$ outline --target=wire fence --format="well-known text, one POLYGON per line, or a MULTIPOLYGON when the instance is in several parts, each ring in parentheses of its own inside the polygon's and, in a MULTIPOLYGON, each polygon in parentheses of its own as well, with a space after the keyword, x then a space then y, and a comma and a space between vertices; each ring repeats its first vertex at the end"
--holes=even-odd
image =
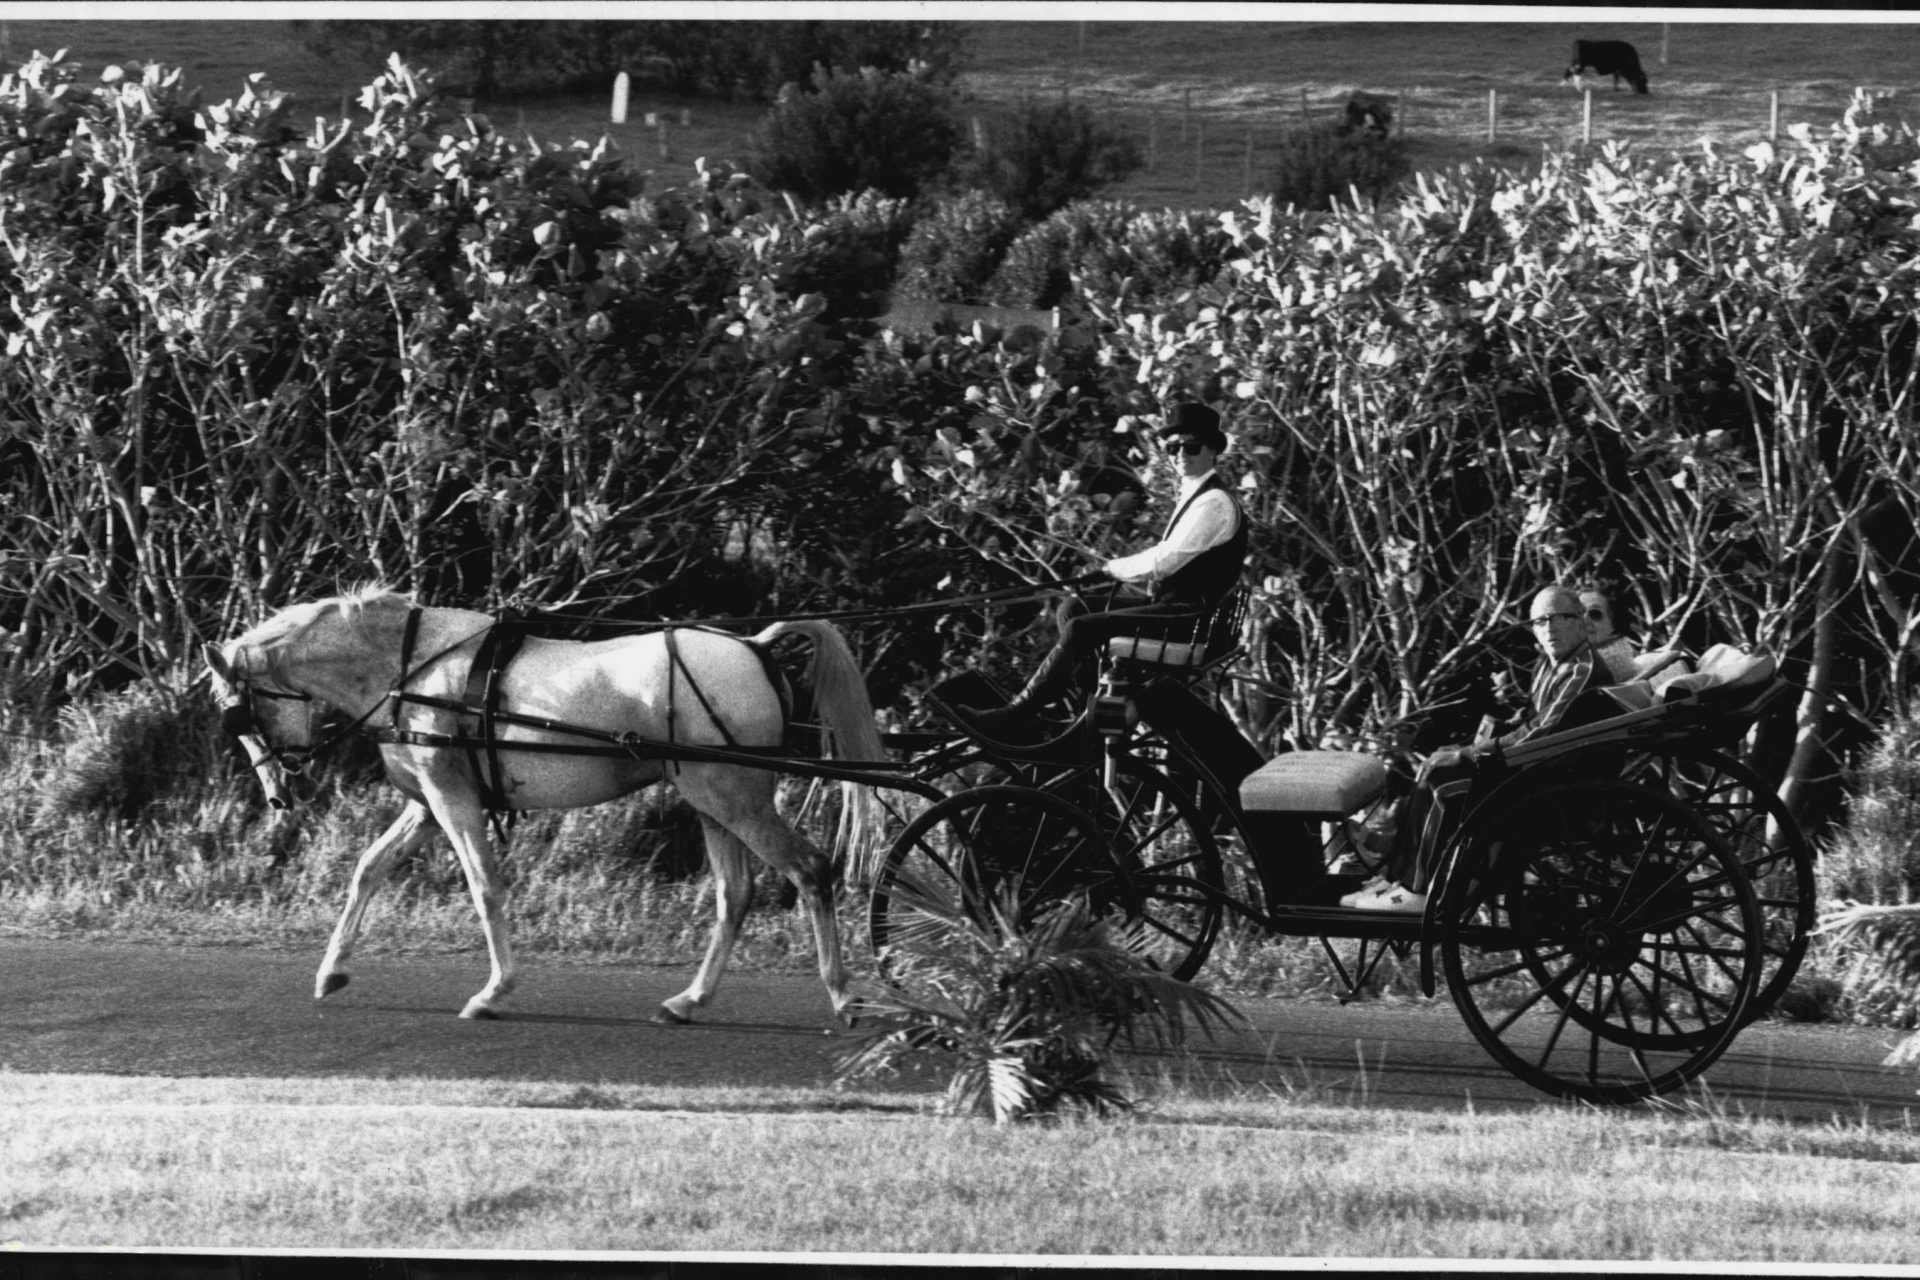
MULTIPOLYGON (((1646 96, 1612 88, 1602 84, 1568 82, 1455 91, 1388 87, 1368 92, 1391 110, 1390 132, 1426 157, 1450 164, 1481 156, 1504 160, 1545 149, 1564 150, 1618 142, 1667 151, 1695 150, 1706 140, 1723 149, 1786 136, 1793 123, 1806 122, 1821 132, 1840 119, 1852 97, 1851 89, 1771 91, 1734 95, 1655 90, 1646 96)), ((1305 130, 1330 130, 1347 120, 1348 90, 1332 94, 1277 89, 1263 105, 1204 105, 1193 89, 1151 108, 1094 92, 1063 92, 1062 99, 1084 103, 1102 124, 1133 139, 1146 164, 1128 186, 1137 194, 1239 198, 1269 190, 1290 136, 1305 130)), ((990 121, 1016 107, 976 115, 976 121, 990 121)), ((1900 94, 1890 96, 1894 118, 1902 118, 1900 94)))

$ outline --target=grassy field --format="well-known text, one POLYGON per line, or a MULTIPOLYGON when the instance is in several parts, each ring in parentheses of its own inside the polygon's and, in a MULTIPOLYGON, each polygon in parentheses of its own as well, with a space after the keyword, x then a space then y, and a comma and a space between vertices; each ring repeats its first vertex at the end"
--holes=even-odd
POLYGON ((1415 1116, 1288 1099, 1183 1100, 1123 1121, 1013 1128, 934 1118, 909 1100, 816 1090, 768 1092, 398 1081, 265 1082, 0 1075, 0 1248, 91 1247, 708 1252, 1072 1257, 1582 1259, 1856 1266, 1910 1264, 1920 1196, 1920 1134, 1841 1125, 1812 1128, 1730 1121, 1701 1101, 1660 1111, 1415 1116))
MULTIPOLYGON (((1624 38, 1636 44, 1653 86, 1644 98, 1601 82, 1593 95, 1591 138, 1670 150, 1692 150, 1704 138, 1732 147, 1764 138, 1773 125, 1776 93, 1780 128, 1802 120, 1822 129, 1838 117, 1856 86, 1892 94, 1895 110, 1911 110, 1919 87, 1920 23, 1861 25, 1831 22, 1724 24, 1490 22, 1242 23, 1088 21, 969 23, 970 68, 961 85, 984 114, 1027 100, 1070 94, 1132 131, 1149 153, 1150 166, 1112 193, 1147 206, 1225 206, 1260 188, 1282 132, 1333 116, 1356 89, 1394 97, 1407 144, 1423 167, 1442 167, 1480 156, 1523 164, 1543 148, 1578 145, 1587 135, 1582 93, 1560 78, 1573 36, 1624 38)), ((374 75, 377 60, 319 59, 302 47, 285 21, 94 21, 10 20, 4 38, 10 58, 61 47, 89 68, 138 60, 177 65, 214 100, 235 95, 247 74, 262 70, 318 113, 338 114, 342 96, 374 75)), ((608 134, 660 188, 686 181, 697 159, 744 159, 762 111, 747 104, 636 95, 625 126, 608 122, 609 98, 479 103, 498 124, 551 141, 608 134)))

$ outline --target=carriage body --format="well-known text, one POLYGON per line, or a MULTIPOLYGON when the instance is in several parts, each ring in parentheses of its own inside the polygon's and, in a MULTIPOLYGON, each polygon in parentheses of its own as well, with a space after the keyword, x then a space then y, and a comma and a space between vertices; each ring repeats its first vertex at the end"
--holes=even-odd
MULTIPOLYGON (((1320 939, 1351 988, 1364 983, 1385 955, 1418 956, 1422 989, 1433 995, 1440 974, 1473 1034, 1511 1072, 1551 1094, 1626 1103, 1666 1092, 1699 1075, 1783 993, 1803 955, 1813 907, 1812 852, 1780 802, 1730 751, 1781 688, 1770 659, 1717 648, 1685 679, 1602 690, 1563 730, 1528 742, 1476 769, 1449 830, 1422 834, 1437 875, 1424 912, 1398 915, 1337 905, 1363 879, 1338 863, 1366 846, 1359 835, 1389 803, 1386 762, 1365 752, 1299 751, 1263 760, 1196 684, 1232 652, 1197 635, 1193 646, 1151 650, 1114 640, 1101 693, 1073 724, 1038 746, 976 740, 969 781, 897 842, 887 867, 948 880, 960 896, 1017 880, 1036 905, 1076 891, 1124 908, 1157 941, 1162 965, 1179 977, 1194 977, 1229 920, 1272 934, 1320 939)), ((896 944, 883 869, 872 917, 875 948, 896 944)), ((931 700, 984 700, 977 675, 936 687, 931 700)))

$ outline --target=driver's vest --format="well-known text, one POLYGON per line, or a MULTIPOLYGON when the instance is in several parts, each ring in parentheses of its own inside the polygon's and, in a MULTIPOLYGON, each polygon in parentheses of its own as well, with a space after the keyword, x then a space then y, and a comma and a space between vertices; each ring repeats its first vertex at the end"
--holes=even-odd
POLYGON ((1169 535, 1189 506, 1203 494, 1213 490, 1224 492, 1232 503, 1234 514, 1233 530, 1227 540, 1201 552, 1185 565, 1159 582, 1152 593, 1154 600, 1193 605, 1198 608, 1212 608, 1238 586, 1247 557, 1249 533, 1244 511, 1232 489, 1215 473, 1175 511, 1166 528, 1169 535))

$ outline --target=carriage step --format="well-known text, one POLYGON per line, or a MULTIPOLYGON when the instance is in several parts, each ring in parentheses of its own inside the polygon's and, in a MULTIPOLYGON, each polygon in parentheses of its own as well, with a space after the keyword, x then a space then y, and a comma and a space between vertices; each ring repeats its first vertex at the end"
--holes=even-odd
POLYGON ((1243 809, 1250 812, 1290 813, 1330 819, 1343 818, 1377 798, 1386 787, 1387 769, 1384 759, 1363 753, 1338 751, 1297 751, 1278 756, 1241 781, 1239 794, 1243 809))

